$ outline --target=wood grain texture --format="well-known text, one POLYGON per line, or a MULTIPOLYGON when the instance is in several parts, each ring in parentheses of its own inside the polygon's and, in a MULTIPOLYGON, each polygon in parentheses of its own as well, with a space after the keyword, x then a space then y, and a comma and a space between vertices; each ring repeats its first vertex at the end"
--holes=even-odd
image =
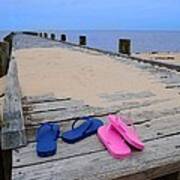
POLYGON ((37 103, 35 104, 42 103, 50 102, 59 101, 63 101, 72 99, 70 97, 66 97, 56 98, 53 93, 47 93, 49 94, 45 94, 40 96, 25 96, 22 98, 22 102, 26 104, 26 105, 31 104, 37 103))
POLYGON ((26 179, 26 180, 33 179, 37 179, 46 180, 51 179, 55 180, 58 179, 62 180, 75 179, 100 179, 105 180, 118 178, 122 177, 126 177, 126 179, 134 179, 131 177, 136 177, 136 179, 148 179, 158 177, 158 176, 177 171, 180 169, 180 148, 178 148, 180 141, 180 135, 175 135, 177 136, 173 136, 152 141, 150 141, 145 143, 145 148, 143 152, 133 152, 132 156, 123 160, 115 160, 105 151, 91 153, 80 156, 76 156, 71 158, 62 160, 58 160, 21 168, 13 168, 13 177, 15 180, 26 179))
POLYGON ((56 122, 65 121, 63 120, 68 120, 72 119, 81 118, 85 116, 102 116, 107 115, 111 113, 117 113, 124 110, 137 108, 142 107, 151 106, 149 105, 154 104, 162 102, 167 100, 168 99, 164 99, 158 100, 160 99, 156 99, 152 100, 145 100, 141 102, 142 101, 123 102, 119 105, 118 106, 114 106, 102 108, 87 106, 74 107, 69 109, 61 110, 57 109, 57 111, 48 111, 40 113, 30 114, 26 115, 26 120, 25 120, 27 125, 37 125, 43 122, 51 121, 56 122))
POLYGON ((7 149, 13 149, 22 146, 26 144, 26 140, 24 123, 24 119, 22 111, 21 97, 20 84, 19 86, 17 67, 16 61, 17 60, 13 59, 10 62, 10 64, 7 76, 4 101, 3 112, 4 126, 2 127, 1 134, 1 145, 2 149, 6 150, 7 149))
POLYGON ((48 111, 52 111, 63 110, 70 109, 76 107, 81 107, 85 106, 84 102, 80 100, 66 100, 62 101, 58 101, 50 102, 39 103, 28 105, 23 105, 24 114, 26 112, 28 114, 42 113, 48 111), (27 108, 27 112, 26 110, 27 108))
MULTIPOLYGON (((175 116, 180 114, 180 106, 176 105, 177 104, 172 105, 172 103, 168 102, 163 102, 165 103, 155 104, 150 106, 138 108, 136 109, 125 110, 118 113, 116 114, 121 115, 123 115, 128 117, 131 118, 136 125, 141 124, 145 124, 145 126, 150 127, 152 121, 157 120, 161 118, 166 119, 170 118, 171 119, 175 116), (164 104, 165 108, 161 108, 164 104), (171 105, 170 107, 168 106, 171 105)), ((30 125, 26 126, 26 132, 29 143, 30 142, 34 141, 35 134, 36 130, 39 126, 40 125, 35 125, 33 126, 30 125)), ((71 126, 71 125, 74 120, 73 118, 72 120, 56 122, 60 125, 62 131, 64 131, 68 130, 71 126)), ((107 121, 107 116, 101 116, 99 117, 95 116, 93 117, 100 118, 105 124, 107 121)))
POLYGON ((47 47, 57 46, 64 47, 84 53, 95 54, 99 56, 105 54, 126 64, 146 72, 155 77, 153 83, 162 83, 167 91, 173 91, 177 96, 173 96, 174 99, 168 97, 158 97, 150 92, 146 92, 138 94, 126 94, 116 93, 109 95, 102 95, 103 99, 109 102, 113 102, 118 100, 118 106, 104 108, 92 107, 72 102, 72 98, 57 98, 51 94, 47 95, 23 98, 23 105, 26 124, 26 132, 30 142, 27 147, 19 148, 13 153, 14 157, 13 162, 13 179, 18 180, 31 179, 49 180, 74 179, 107 180, 114 179, 149 180, 161 176, 180 171, 180 125, 179 121, 180 117, 180 98, 178 91, 180 80, 180 74, 169 69, 176 69, 178 72, 180 68, 160 63, 151 62, 141 59, 116 54, 104 51, 100 51, 92 48, 86 48, 73 47, 71 43, 63 44, 58 42, 41 40, 35 37, 33 38, 24 35, 16 37, 16 42, 17 48, 47 47), (36 144, 34 143, 36 130, 42 122, 51 121, 60 125, 62 132, 69 130, 74 119, 86 116, 100 117, 106 124, 107 120, 107 114, 112 113, 128 116, 133 119, 138 132, 145 144, 145 148, 143 152, 134 151, 132 156, 123 160, 116 160, 111 157, 100 142, 96 136, 92 136, 78 143, 71 145, 65 143, 60 140, 58 142, 58 150, 56 155, 48 158, 39 158, 36 156, 35 149, 36 144))
MULTIPOLYGON (((62 159, 74 157, 78 155, 87 154, 98 151, 100 151, 104 150, 104 148, 100 143, 96 137, 97 136, 93 136, 91 137, 86 139, 78 143, 71 145, 64 143, 61 141, 59 141, 58 146, 58 151, 56 155, 52 157, 48 158, 38 158, 35 153, 35 143, 30 143, 27 147, 19 149, 18 153, 14 152, 14 167, 22 166, 26 166, 34 164, 42 163, 46 163, 47 161, 60 160, 62 159)), ((178 116, 172 116, 162 117, 157 119, 153 119, 147 126, 147 123, 139 124, 135 125, 137 130, 140 135, 141 139, 145 142, 152 141, 156 139, 160 139, 166 137, 176 134, 180 134, 180 122, 179 124, 180 115, 176 115, 178 116), (168 122, 171 121, 171 123, 168 122)), ((71 125, 62 128, 61 124, 60 123, 61 131, 66 131, 71 128, 71 125)), ((104 119, 104 123, 108 122, 107 121, 107 119, 108 118, 104 119)), ((65 126, 65 124, 62 125, 65 126)))

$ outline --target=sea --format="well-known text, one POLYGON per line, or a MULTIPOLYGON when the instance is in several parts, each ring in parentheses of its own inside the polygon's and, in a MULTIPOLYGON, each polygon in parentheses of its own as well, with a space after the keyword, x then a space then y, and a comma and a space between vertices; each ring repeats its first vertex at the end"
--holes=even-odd
MULTIPOLYGON (((152 52, 156 51, 161 52, 180 52, 180 31, 136 31, 114 30, 42 30, 38 32, 42 32, 55 33, 57 38, 60 39, 60 35, 63 33, 67 35, 67 41, 75 43, 78 43, 80 34, 81 35, 86 35, 87 37, 87 42, 89 47, 92 47, 115 52, 119 51, 118 50, 118 43, 119 39, 130 39, 131 41, 132 53, 152 52)), ((0 40, 2 40, 4 36, 8 34, 10 32, 8 31, 0 31, 0 40)))

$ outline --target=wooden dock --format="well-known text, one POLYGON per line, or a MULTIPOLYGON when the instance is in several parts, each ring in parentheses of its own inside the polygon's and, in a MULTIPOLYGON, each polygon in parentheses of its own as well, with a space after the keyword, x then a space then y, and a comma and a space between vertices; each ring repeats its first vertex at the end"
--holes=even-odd
MULTIPOLYGON (((15 96, 22 97, 20 101, 16 99, 16 112, 22 108, 23 115, 18 117, 22 126, 17 130, 23 138, 18 143, 19 146, 24 144, 26 146, 13 149, 16 145, 11 144, 13 151, 13 159, 12 180, 30 180, 34 179, 45 180, 58 180, 87 179, 91 180, 130 179, 142 180, 151 179, 180 179, 180 74, 177 70, 178 68, 167 67, 166 65, 149 63, 128 56, 113 54, 90 48, 75 46, 73 44, 55 41, 35 36, 20 34, 13 36, 13 59, 10 63, 10 69, 14 67, 13 63, 18 64, 18 57, 19 50, 35 48, 54 48, 67 49, 74 52, 85 54, 89 57, 102 56, 111 61, 117 61, 119 66, 127 66, 127 68, 138 70, 139 74, 132 73, 132 76, 146 76, 153 86, 161 86, 161 93, 152 89, 147 91, 146 87, 140 89, 137 85, 138 92, 131 88, 129 92, 122 91, 119 89, 112 93, 103 94, 99 97, 110 105, 103 107, 86 103, 85 99, 78 99, 68 96, 57 96, 53 93, 37 95, 23 94, 23 86, 21 83, 21 77, 19 77, 19 85, 21 93, 17 90, 15 96), (99 141, 96 135, 87 138, 75 144, 68 144, 59 139, 58 142, 57 154, 51 157, 45 158, 41 158, 37 157, 36 152, 35 132, 42 122, 51 121, 59 124, 61 128, 61 133, 71 128, 72 122, 76 119, 80 119, 85 116, 97 117, 101 119, 106 123, 108 114, 126 115, 133 119, 136 128, 141 138, 145 144, 145 148, 143 152, 134 151, 131 157, 121 160, 117 160, 111 157, 99 141), (28 143, 25 143, 26 139, 28 143)), ((14 82, 8 84, 12 87, 15 82, 14 78, 11 78, 14 82)), ((7 131, 2 128, 2 134, 7 131)), ((10 146, 4 142, 4 147, 10 146)), ((12 141, 13 143, 18 141, 12 141)))

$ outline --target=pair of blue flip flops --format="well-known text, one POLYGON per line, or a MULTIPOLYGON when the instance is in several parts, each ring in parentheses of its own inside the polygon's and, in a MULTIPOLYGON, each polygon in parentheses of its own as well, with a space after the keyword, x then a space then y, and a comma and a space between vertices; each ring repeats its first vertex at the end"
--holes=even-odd
MULTIPOLYGON (((37 155, 41 157, 45 157, 54 155, 55 153, 56 155, 57 145, 57 139, 59 138, 60 132, 59 128, 60 129, 59 125, 57 125, 53 123, 44 123, 38 128, 36 136, 37 145, 36 146, 37 155)), ((61 135, 62 140, 68 143, 74 143, 83 139, 87 137, 96 133, 99 127, 103 125, 103 122, 100 120, 95 118, 85 117, 82 119, 86 121, 76 128, 75 125, 79 120, 75 120, 72 125, 72 130, 65 132, 61 135)))

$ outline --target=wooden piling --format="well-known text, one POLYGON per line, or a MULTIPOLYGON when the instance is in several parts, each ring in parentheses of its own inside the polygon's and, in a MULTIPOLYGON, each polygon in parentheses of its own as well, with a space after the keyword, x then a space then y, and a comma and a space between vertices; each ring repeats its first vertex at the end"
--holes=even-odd
POLYGON ((55 34, 53 33, 51 33, 51 40, 55 40, 55 34))
POLYGON ((13 32, 8 35, 3 39, 5 43, 6 41, 9 45, 9 56, 11 56, 12 49, 13 45, 13 41, 14 33, 13 32))
POLYGON ((44 36, 44 38, 48 38, 48 35, 45 31, 44 36))
POLYGON ((65 34, 61 34, 61 41, 65 42, 66 40, 66 35, 65 34))
POLYGON ((86 36, 80 36, 79 39, 79 45, 86 45, 87 43, 86 36))
POLYGON ((119 53, 130 55, 131 53, 131 40, 129 39, 119 39, 119 53))
POLYGON ((41 31, 39 34, 40 37, 43 37, 43 33, 41 31))
POLYGON ((1 150, 1 146, 0 148, 0 179, 3 180, 11 180, 12 172, 12 150, 1 150))
POLYGON ((9 63, 10 56, 9 55, 9 43, 5 42, 0 42, 0 77, 4 76, 7 72, 9 63))

